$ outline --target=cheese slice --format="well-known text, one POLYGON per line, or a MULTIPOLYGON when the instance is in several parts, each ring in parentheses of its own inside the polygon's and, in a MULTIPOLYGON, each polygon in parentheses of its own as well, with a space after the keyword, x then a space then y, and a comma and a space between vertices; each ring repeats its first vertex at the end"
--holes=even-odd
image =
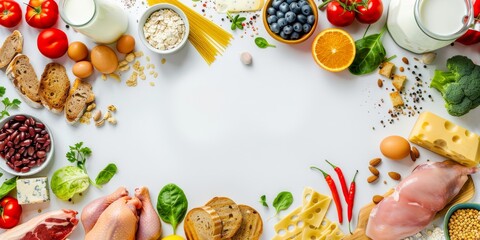
POLYGON ((221 13, 232 12, 252 11, 256 11, 261 10, 264 4, 264 0, 216 0, 216 8, 217 12, 221 13))
POLYGON ((302 235, 302 239, 307 240, 339 240, 343 238, 344 237, 344 233, 340 230, 337 223, 332 222, 326 218, 325 218, 319 228, 316 228, 312 226, 310 227, 305 228, 302 235))
POLYGON ((453 160, 463 165, 471 167, 477 166, 480 162, 480 136, 464 128, 438 116, 430 112, 425 112, 420 114, 415 125, 410 134, 409 139, 412 142, 431 151, 453 160))

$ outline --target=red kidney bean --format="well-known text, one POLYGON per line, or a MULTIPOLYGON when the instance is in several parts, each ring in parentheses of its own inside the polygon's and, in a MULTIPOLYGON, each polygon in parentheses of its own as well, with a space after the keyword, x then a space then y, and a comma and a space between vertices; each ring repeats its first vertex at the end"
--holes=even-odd
POLYGON ((19 167, 19 166, 23 165, 23 162, 20 160, 16 161, 14 161, 14 165, 15 167, 19 167))
POLYGON ((31 147, 28 147, 27 152, 29 156, 32 156, 34 154, 35 150, 33 146, 29 146, 31 147))
POLYGON ((36 155, 38 158, 42 158, 46 156, 46 152, 44 151, 37 151, 36 155))
POLYGON ((33 127, 29 127, 28 129, 30 136, 34 136, 35 135, 35 131, 33 127))
POLYGON ((16 130, 9 128, 5 130, 9 135, 12 134, 14 134, 12 133, 16 130))
POLYGON ((29 139, 27 139, 20 143, 20 146, 30 146, 32 144, 33 140, 29 139))
POLYGON ((23 166, 25 167, 21 168, 21 172, 24 173, 29 172, 30 171, 30 167, 27 166, 23 166))
POLYGON ((28 127, 24 125, 21 126, 17 129, 22 132, 24 132, 28 131, 28 127))
POLYGON ((14 118, 15 120, 19 122, 23 122, 27 119, 26 116, 22 115, 16 115, 14 118))
POLYGON ((1 141, 7 138, 8 134, 6 133, 1 133, 0 136, 0 141, 1 141))
POLYGON ((19 128, 20 127, 20 123, 19 122, 15 122, 17 123, 12 124, 10 128, 15 130, 19 128))

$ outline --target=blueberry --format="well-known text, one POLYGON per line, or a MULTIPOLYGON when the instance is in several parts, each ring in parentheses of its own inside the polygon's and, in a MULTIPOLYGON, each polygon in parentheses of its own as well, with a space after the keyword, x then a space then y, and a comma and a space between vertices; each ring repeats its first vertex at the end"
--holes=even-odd
POLYGON ((285 18, 279 18, 277 22, 277 24, 278 24, 280 28, 282 28, 287 25, 287 22, 285 18))
POLYGON ((267 21, 270 25, 271 24, 275 22, 277 22, 278 19, 276 15, 270 15, 269 17, 268 15, 267 21))
POLYGON ((293 27, 291 25, 287 25, 283 27, 282 32, 284 32, 286 34, 291 34, 293 31, 293 27))
POLYGON ((293 30, 296 32, 301 32, 303 27, 301 23, 297 22, 294 24, 293 25, 293 30))
POLYGON ((275 8, 271 7, 270 6, 267 10, 268 15, 275 15, 277 11, 275 8))
POLYGON ((303 27, 303 32, 306 33, 310 32, 312 28, 312 26, 310 24, 306 23, 307 24, 303 24, 302 29, 303 27))
POLYGON ((286 2, 284 2, 280 4, 279 9, 281 11, 285 13, 289 11, 289 4, 286 2))
POLYGON ((292 4, 290 3, 295 2, 295 0, 286 0, 287 3, 292 4))
POLYGON ((305 5, 301 7, 301 12, 305 15, 310 15, 312 12, 312 10, 310 6, 309 5, 305 5))
POLYGON ((315 16, 314 15, 311 15, 307 16, 307 23, 311 25, 313 25, 315 22, 315 16))
POLYGON ((283 18, 285 15, 285 13, 281 11, 277 11, 276 14, 277 17, 279 18, 283 18))
POLYGON ((298 7, 299 7, 297 3, 298 2, 293 2, 289 4, 289 7, 290 11, 295 11, 293 10, 297 8, 298 7))
POLYGON ((307 22, 307 17, 304 15, 303 14, 299 14, 298 16, 297 14, 297 21, 303 24, 307 22))
POLYGON ((271 31, 277 34, 280 32, 280 28, 278 24, 277 23, 273 23, 269 25, 271 31))
POLYGON ((273 0, 272 5, 273 8, 278 9, 281 4, 282 2, 283 4, 284 0, 273 0))
POLYGON ((298 0, 298 5, 301 7, 305 5, 308 5, 308 2, 305 0, 300 0, 299 2, 298 0))
POLYGON ((291 23, 295 22, 296 18, 296 14, 293 12, 290 11, 285 14, 285 18, 287 21, 287 22, 291 23))
POLYGON ((294 32, 290 35, 290 39, 292 40, 296 40, 300 38, 300 34, 298 32, 294 32))
POLYGON ((286 32, 281 31, 283 32, 280 32, 280 37, 286 40, 289 40, 290 39, 290 35, 285 33, 286 32))

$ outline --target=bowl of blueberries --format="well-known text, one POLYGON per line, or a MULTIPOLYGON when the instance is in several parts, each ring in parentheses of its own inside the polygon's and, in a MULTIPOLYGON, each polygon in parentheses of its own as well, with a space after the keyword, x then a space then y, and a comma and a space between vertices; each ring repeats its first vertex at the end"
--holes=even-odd
POLYGON ((263 20, 266 30, 272 37, 278 41, 289 44, 295 44, 303 42, 313 34, 317 25, 318 14, 318 10, 314 0, 268 0, 263 10, 263 20))

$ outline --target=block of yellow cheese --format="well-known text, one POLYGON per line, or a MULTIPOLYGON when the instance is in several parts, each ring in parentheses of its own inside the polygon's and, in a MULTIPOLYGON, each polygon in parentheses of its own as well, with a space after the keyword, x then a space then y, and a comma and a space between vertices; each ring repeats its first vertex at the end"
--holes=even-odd
POLYGON ((252 11, 256 11, 261 10, 264 4, 264 0, 215 0, 216 4, 215 6, 216 10, 220 13, 233 12, 252 11))
POLYGON ((480 136, 464 128, 438 116, 430 112, 425 112, 420 114, 415 125, 410 134, 409 139, 411 142, 459 163, 463 165, 472 167, 477 166, 480 162, 480 136))

